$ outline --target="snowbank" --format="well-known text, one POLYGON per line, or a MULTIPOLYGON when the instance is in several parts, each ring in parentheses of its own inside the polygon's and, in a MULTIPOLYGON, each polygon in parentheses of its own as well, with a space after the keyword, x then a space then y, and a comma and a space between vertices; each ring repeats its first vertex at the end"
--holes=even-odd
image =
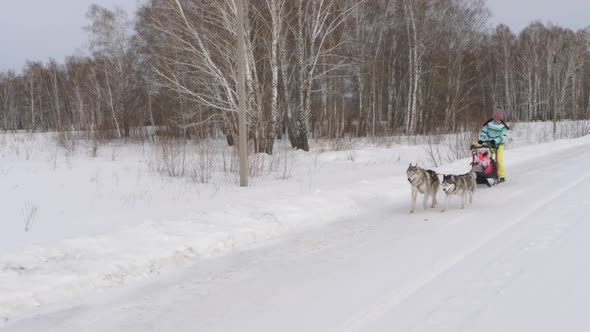
MULTIPOLYGON (((358 213, 360 202, 377 198, 387 200, 397 197, 406 197, 408 191, 405 170, 409 162, 431 166, 428 145, 398 145, 399 139, 391 139, 386 147, 359 140, 347 142, 342 151, 329 151, 331 143, 317 144, 316 150, 309 153, 295 152, 280 144, 275 158, 281 158, 283 170, 256 177, 251 188, 239 188, 235 183, 235 174, 215 173, 206 184, 164 177, 154 173, 150 164, 157 153, 157 147, 144 143, 102 145, 97 152, 91 145, 62 147, 55 143, 50 134, 0 135, 0 182, 4 189, 0 194, 0 227, 0 320, 11 320, 27 314, 30 309, 78 298, 89 292, 156 277, 161 273, 188 266, 198 260, 223 254, 295 231, 351 217, 358 213)), ((538 146, 524 146, 516 150, 508 148, 505 158, 514 164, 534 161, 538 146)), ((437 168, 439 172, 461 172, 468 169, 467 159, 463 159, 437 168)), ((558 151, 566 145, 582 144, 585 139, 544 144, 542 148, 548 151, 558 151)), ((519 131, 515 138, 531 136, 519 131)), ((225 148, 221 141, 215 152, 225 148)), ((278 161, 260 159, 260 162, 273 163, 278 161)))

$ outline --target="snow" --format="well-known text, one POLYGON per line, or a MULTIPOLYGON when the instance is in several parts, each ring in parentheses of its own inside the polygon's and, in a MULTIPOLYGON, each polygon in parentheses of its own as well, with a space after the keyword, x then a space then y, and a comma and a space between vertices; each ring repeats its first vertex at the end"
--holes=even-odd
POLYGON ((357 173, 342 181, 337 170, 348 169, 351 173, 369 163, 380 163, 373 176, 388 174, 387 164, 404 154, 415 155, 423 150, 418 147, 404 147, 398 152, 383 148, 354 151, 304 153, 291 151, 275 157, 286 161, 291 170, 292 181, 279 180, 272 174, 267 178, 256 178, 252 188, 240 188, 224 174, 218 174, 207 186, 184 179, 165 178, 151 171, 151 164, 158 154, 158 148, 146 143, 128 145, 112 144, 99 148, 97 158, 90 157, 91 145, 65 149, 57 146, 52 137, 42 134, 3 135, 0 169, 1 181, 9 190, 0 198, 6 208, 0 210, 3 231, 0 236, 0 317, 11 319, 30 309, 78 297, 90 291, 100 290, 155 277, 163 271, 190 265, 195 261, 224 253, 232 249, 270 239, 305 226, 315 226, 356 214, 358 207, 353 198, 354 190, 343 189, 343 185, 364 179, 366 174, 357 173), (32 206, 38 210, 29 232, 24 232, 24 215, 32 206))
MULTIPOLYGON (((586 284, 590 271, 584 264, 590 227, 584 223, 590 200, 586 192, 589 183, 590 137, 527 145, 530 133, 516 132, 505 154, 509 182, 493 188, 478 188, 472 206, 460 211, 460 200, 452 200, 448 211, 418 209, 414 215, 409 214, 409 188, 404 172, 409 162, 429 165, 426 147, 389 142, 389 147, 356 141, 343 151, 286 152, 282 157, 292 169, 286 181, 275 173, 255 180, 252 188, 238 188, 233 178, 217 173, 208 185, 164 178, 150 171, 148 165, 155 148, 146 143, 104 147, 96 158, 89 157, 82 146, 68 156, 55 149, 46 135, 4 135, 0 140, 0 183, 10 190, 2 192, 0 247, 0 331, 52 331, 171 331, 530 331, 587 330, 590 323, 583 310, 590 288, 586 284), (23 209, 36 205, 38 214, 29 232, 24 232, 23 209), (28 145, 31 152, 28 159, 22 149, 17 155, 15 147, 28 145)), ((465 172, 469 164, 465 158, 436 168, 438 172, 465 172)))

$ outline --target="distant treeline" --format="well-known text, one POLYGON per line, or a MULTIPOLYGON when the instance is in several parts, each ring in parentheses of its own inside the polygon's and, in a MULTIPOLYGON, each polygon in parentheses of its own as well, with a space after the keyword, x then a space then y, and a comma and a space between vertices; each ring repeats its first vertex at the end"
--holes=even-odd
MULTIPOLYGON (((246 79, 249 136, 257 151, 271 153, 276 139, 286 136, 294 147, 307 150, 312 137, 407 135, 456 132, 475 129, 499 104, 505 108, 507 119, 513 121, 584 119, 590 118, 590 30, 575 31, 534 21, 516 36, 505 24, 488 29, 489 11, 482 0, 248 0, 246 8, 246 79)), ((12 71, 0 73, 0 130, 55 131, 84 130, 110 137, 126 137, 134 135, 136 127, 159 126, 162 134, 201 138, 224 135, 232 145, 237 136, 236 51, 235 0, 150 0, 131 19, 120 9, 109 10, 93 4, 88 10, 91 57, 68 57, 63 64, 51 59, 48 63, 28 62, 20 74, 12 71)))

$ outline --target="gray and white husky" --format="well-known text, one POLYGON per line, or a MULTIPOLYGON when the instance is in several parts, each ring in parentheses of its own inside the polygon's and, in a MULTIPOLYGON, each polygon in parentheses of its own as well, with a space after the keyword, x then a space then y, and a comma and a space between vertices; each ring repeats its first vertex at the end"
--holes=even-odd
POLYGON ((412 187, 411 196, 411 208, 410 213, 415 213, 416 201, 418 192, 424 194, 423 206, 425 210, 427 206, 428 197, 432 197, 432 202, 431 207, 434 208, 437 202, 436 197, 437 192, 440 186, 440 181, 435 171, 420 168, 417 164, 413 166, 410 162, 407 172, 407 178, 412 187))
POLYGON ((476 174, 472 171, 466 174, 458 175, 444 175, 442 185, 443 190, 446 194, 445 204, 441 212, 443 212, 447 209, 448 203, 452 195, 460 195, 462 199, 462 204, 461 208, 464 209, 468 197, 469 195, 469 204, 473 203, 472 202, 473 195, 476 189, 477 184, 476 181, 476 174))

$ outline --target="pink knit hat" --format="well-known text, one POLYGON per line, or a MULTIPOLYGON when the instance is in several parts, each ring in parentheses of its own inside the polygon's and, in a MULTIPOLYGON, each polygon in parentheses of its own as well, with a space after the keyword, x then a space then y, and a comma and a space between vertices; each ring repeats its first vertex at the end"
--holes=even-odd
POLYGON ((504 115, 503 109, 498 107, 498 109, 497 107, 493 113, 493 118, 498 119, 503 119, 503 115, 504 115))

